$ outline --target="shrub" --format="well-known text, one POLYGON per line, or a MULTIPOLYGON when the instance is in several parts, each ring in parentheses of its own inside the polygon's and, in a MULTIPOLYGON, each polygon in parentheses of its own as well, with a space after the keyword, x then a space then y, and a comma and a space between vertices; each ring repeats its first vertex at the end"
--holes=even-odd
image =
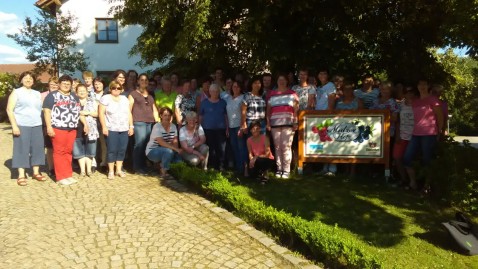
POLYGON ((473 148, 467 140, 464 141, 463 145, 455 141, 450 136, 444 141, 439 143, 437 157, 432 163, 429 171, 433 180, 432 182, 433 186, 436 191, 435 196, 439 198, 450 205, 458 207, 463 211, 474 212, 478 212, 478 167, 477 163, 478 157, 478 149, 473 148))
POLYGON ((254 199, 240 186, 235 186, 219 173, 213 171, 205 172, 183 164, 174 164, 171 170, 176 177, 198 187, 207 195, 214 200, 219 202, 224 206, 235 211, 242 217, 255 226, 261 228, 282 239, 286 238, 296 242, 296 244, 307 246, 309 252, 313 254, 315 258, 326 262, 329 267, 363 268, 382 268, 381 261, 373 253, 369 246, 359 241, 347 231, 318 222, 311 222, 302 218, 266 205, 262 202, 254 199))

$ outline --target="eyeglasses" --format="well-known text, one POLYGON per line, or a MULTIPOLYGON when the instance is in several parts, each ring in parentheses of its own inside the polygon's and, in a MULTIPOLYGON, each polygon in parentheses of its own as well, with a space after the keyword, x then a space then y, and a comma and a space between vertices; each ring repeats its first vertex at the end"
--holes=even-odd
POLYGON ((121 87, 112 87, 109 89, 114 90, 121 90, 121 87))

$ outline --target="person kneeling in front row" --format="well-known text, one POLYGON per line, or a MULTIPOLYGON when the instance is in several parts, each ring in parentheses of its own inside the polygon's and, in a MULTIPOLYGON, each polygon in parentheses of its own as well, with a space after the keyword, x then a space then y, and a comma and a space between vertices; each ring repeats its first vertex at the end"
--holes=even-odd
POLYGON ((205 134, 203 129, 197 122, 197 114, 193 111, 185 113, 186 125, 181 128, 179 138, 181 145, 182 151, 181 156, 184 160, 186 162, 191 165, 196 166, 200 165, 201 169, 207 170, 207 165, 209 154, 209 147, 205 144, 206 140, 205 134))
POLYGON ((170 168, 170 163, 180 162, 182 160, 180 156, 183 150, 179 148, 178 141, 178 134, 176 126, 172 122, 172 117, 173 113, 171 109, 167 107, 164 107, 159 110, 159 115, 162 120, 154 125, 145 152, 148 159, 154 163, 161 162, 160 174, 162 178, 170 178, 168 172, 170 168))

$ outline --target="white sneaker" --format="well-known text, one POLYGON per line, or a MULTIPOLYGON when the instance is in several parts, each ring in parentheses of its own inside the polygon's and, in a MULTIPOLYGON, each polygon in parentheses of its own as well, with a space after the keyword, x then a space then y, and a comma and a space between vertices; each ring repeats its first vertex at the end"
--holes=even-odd
POLYGON ((76 179, 70 177, 70 178, 67 179, 69 180, 71 184, 74 184, 78 182, 76 179))
POLYGON ((288 172, 283 172, 281 178, 284 179, 289 179, 290 175, 290 173, 288 172))
POLYGON ((330 172, 325 173, 324 175, 328 177, 334 177, 335 175, 335 173, 328 171, 330 172))
POLYGON ((59 181, 58 182, 59 185, 67 186, 72 184, 69 179, 70 178, 66 178, 64 179, 63 179, 59 181))

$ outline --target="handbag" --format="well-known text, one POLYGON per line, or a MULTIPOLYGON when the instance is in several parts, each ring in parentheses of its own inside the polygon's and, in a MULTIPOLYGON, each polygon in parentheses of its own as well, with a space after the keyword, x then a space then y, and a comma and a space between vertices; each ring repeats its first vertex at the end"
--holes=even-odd
POLYGON ((462 212, 457 212, 455 216, 455 220, 451 220, 447 222, 443 222, 442 224, 446 229, 462 251, 468 255, 478 255, 478 225, 472 223, 462 212))

